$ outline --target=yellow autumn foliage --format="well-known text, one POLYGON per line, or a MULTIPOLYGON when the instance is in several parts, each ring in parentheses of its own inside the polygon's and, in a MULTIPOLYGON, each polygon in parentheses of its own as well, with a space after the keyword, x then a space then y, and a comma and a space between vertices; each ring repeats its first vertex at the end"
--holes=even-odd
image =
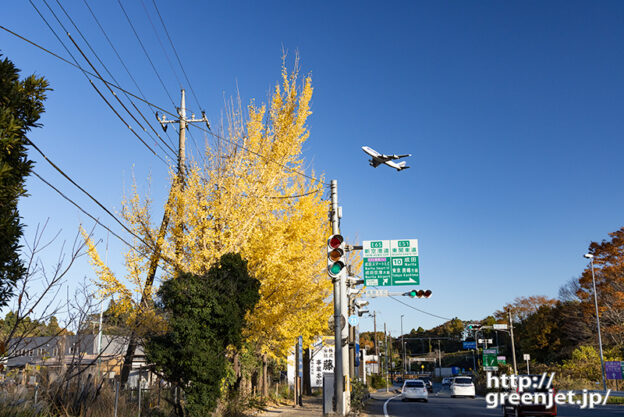
MULTIPOLYGON (((330 315, 331 282, 325 275, 325 241, 329 233, 327 222, 328 203, 323 199, 324 189, 323 178, 310 174, 312 180, 299 174, 305 169, 301 149, 309 134, 305 123, 311 112, 309 106, 313 90, 309 76, 300 83, 297 69, 289 74, 283 66, 281 83, 276 85, 269 107, 250 105, 244 118, 241 111, 232 112, 223 138, 211 148, 206 149, 203 163, 192 161, 188 164, 183 182, 176 181, 176 176, 171 172, 171 194, 165 210, 170 219, 168 231, 165 238, 158 242, 167 263, 161 262, 161 279, 172 279, 175 269, 202 275, 225 253, 238 252, 247 259, 250 272, 261 281, 261 299, 248 318, 248 325, 244 332, 245 338, 270 355, 283 356, 300 334, 307 344, 317 335, 327 332, 327 319, 330 315)), ((124 300, 136 310, 143 290, 151 297, 152 288, 145 288, 145 278, 151 250, 140 241, 133 241, 137 249, 129 251, 126 257, 127 286, 117 279, 101 261, 93 244, 87 239, 91 261, 98 276, 101 295, 124 300)), ((156 244, 159 225, 152 224, 150 199, 141 199, 136 187, 123 204, 123 217, 134 232, 150 245, 156 244)))

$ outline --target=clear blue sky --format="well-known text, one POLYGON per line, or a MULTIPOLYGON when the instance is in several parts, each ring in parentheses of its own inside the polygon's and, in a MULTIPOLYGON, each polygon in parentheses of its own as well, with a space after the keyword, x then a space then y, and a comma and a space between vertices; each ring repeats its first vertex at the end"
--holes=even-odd
MULTIPOLYGON (((279 76, 282 50, 300 54, 302 71, 311 74, 315 89, 309 126, 311 134, 304 151, 310 167, 338 180, 344 232, 353 242, 372 239, 419 238, 422 287, 434 291, 431 300, 403 300, 438 316, 480 319, 518 296, 541 294, 555 297, 560 286, 584 270, 583 254, 591 240, 602 240, 623 225, 624 140, 624 3, 560 1, 540 2, 338 2, 199 2, 158 0, 158 5, 196 93, 214 126, 223 115, 224 100, 240 92, 243 102, 265 102, 279 76), (368 145, 384 153, 413 153, 408 162, 412 168, 399 173, 386 167, 370 168, 360 146, 368 145)), ((32 133, 32 138, 58 164, 109 207, 117 208, 134 175, 144 190, 150 174, 152 195, 160 206, 166 191, 166 166, 148 152, 104 104, 79 71, 0 30, 0 50, 27 74, 35 72, 48 78, 54 90, 47 101, 43 128, 32 133)), ((173 108, 116 2, 89 2, 149 100, 169 109, 173 108)), ((61 229, 62 238, 72 240, 80 222, 93 223, 33 177, 27 182, 31 196, 19 205, 30 236, 36 224, 50 217, 50 231, 61 229)), ((3 4, 1 24, 61 54, 68 56, 27 1, 3 4)), ((81 1, 61 2, 122 85, 136 91, 81 1)), ((180 88, 152 31, 140 2, 123 2, 175 102, 180 88)), ((381 312, 378 324, 386 322, 396 335, 404 313, 404 328, 431 327, 443 322, 388 300, 373 300, 370 308, 381 312)), ((111 221, 33 154, 37 171, 112 226, 111 221)), ((111 237, 109 259, 115 272, 123 273, 122 246, 111 237)), ((70 279, 71 283, 93 274, 83 258, 70 279)), ((33 0, 55 27, 60 29, 42 1, 33 0)), ((144 0, 156 27, 160 28, 151 0, 144 0)), ((161 37, 178 74, 182 77, 165 36, 161 37)), ((191 94, 187 104, 199 113, 191 94)), ((365 319, 363 329, 372 328, 372 320, 365 319)), ((55 0, 47 1, 62 16, 55 0)), ((106 240, 106 233, 98 228, 98 237, 106 240)))

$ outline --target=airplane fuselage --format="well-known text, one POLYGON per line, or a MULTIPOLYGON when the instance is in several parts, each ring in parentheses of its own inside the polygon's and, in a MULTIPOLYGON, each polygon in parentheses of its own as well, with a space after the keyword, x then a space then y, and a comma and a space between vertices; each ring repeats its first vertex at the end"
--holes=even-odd
POLYGON ((399 171, 409 168, 404 161, 397 163, 392 161, 400 158, 412 156, 411 154, 399 155, 389 155, 381 154, 375 150, 367 146, 362 146, 362 150, 372 158, 369 162, 370 165, 375 168, 381 164, 387 165, 399 171))

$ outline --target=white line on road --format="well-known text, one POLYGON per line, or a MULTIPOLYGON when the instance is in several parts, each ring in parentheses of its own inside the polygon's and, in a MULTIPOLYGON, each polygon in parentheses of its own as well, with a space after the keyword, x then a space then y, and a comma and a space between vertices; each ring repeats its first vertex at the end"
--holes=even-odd
POLYGON ((386 400, 383 406, 384 415, 385 417, 389 417, 387 410, 387 406, 389 402, 390 401, 395 398, 402 396, 399 394, 386 400))

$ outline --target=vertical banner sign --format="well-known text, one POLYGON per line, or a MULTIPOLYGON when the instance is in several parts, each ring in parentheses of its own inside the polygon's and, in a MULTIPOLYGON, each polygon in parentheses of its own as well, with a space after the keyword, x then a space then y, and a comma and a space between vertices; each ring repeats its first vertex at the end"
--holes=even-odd
POLYGON ((299 377, 303 377, 303 362, 302 341, 302 336, 299 336, 298 339, 297 343, 298 355, 298 362, 297 366, 298 370, 298 375, 299 377))
POLYGON ((420 285, 418 251, 418 243, 417 239, 403 239, 401 240, 391 240, 363 241, 363 274, 366 286, 420 285))
POLYGON ((333 373, 334 369, 334 341, 332 337, 326 337, 323 344, 311 351, 310 379, 312 388, 318 388, 323 386, 323 374, 333 373))
POLYGON ((622 373, 622 366, 623 362, 617 361, 605 361, 605 371, 607 379, 616 380, 621 380, 623 376, 622 373))

